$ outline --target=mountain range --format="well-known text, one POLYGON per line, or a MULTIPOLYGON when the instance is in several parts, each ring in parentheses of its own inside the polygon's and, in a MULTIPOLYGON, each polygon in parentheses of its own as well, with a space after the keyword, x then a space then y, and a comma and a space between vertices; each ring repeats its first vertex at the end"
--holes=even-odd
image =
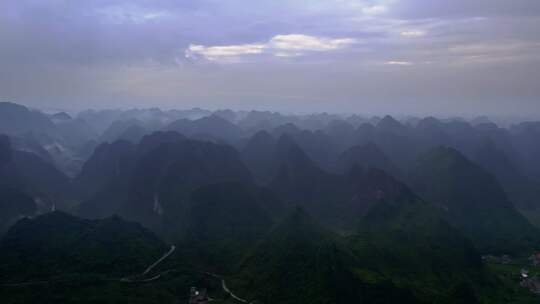
POLYGON ((483 118, 476 120, 424 118, 401 120, 391 117, 340 116, 328 114, 294 115, 255 111, 159 110, 115 110, 49 114, 4 102, 0 109, 0 131, 0 176, 0 297, 11 303, 39 302, 38 293, 47 301, 78 303, 103 302, 130 302, 153 303, 188 301, 190 287, 205 288, 217 303, 301 303, 534 303, 536 298, 485 258, 505 256, 518 264, 540 249, 540 229, 534 220, 540 212, 539 176, 536 166, 539 129, 535 123, 523 122, 504 128, 483 118))

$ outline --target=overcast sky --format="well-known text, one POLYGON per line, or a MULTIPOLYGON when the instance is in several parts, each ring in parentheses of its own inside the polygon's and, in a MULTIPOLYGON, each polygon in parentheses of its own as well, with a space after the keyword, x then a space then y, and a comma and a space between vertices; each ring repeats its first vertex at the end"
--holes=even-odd
POLYGON ((122 0, 1 0, 0 5, 0 100, 17 102, 39 108, 63 108, 71 110, 93 107, 101 108, 138 107, 190 108, 196 106, 209 108, 260 109, 300 112, 314 111, 405 114, 461 114, 540 115, 540 0, 122 0))

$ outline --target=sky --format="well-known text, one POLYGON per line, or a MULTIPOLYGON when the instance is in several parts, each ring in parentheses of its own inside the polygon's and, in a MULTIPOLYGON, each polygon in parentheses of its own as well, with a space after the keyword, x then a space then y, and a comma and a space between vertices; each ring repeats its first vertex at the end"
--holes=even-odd
POLYGON ((125 108, 136 107, 189 108, 193 107, 271 110, 302 113, 317 112, 387 114, 540 116, 540 0, 198 0, 1 0, 0 5, 0 101, 9 101, 46 109, 125 108))

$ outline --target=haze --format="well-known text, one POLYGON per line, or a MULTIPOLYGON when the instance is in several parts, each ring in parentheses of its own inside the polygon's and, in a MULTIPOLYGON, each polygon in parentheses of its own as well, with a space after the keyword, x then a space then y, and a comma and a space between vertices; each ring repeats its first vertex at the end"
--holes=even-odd
POLYGON ((190 108, 195 106, 207 108, 266 109, 288 112, 310 112, 317 111, 391 114, 540 116, 538 101, 540 94, 540 2, 536 0, 322 0, 318 1, 298 0, 220 1, 212 0, 100 1, 7 0, 0 2, 0 99, 42 109, 128 108, 136 107, 190 108))

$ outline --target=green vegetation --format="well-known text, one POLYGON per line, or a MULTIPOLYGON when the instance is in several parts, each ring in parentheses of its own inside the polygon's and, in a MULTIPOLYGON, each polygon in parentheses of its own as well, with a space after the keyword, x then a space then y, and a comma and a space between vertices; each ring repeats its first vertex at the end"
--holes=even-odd
POLYGON ((531 267, 527 261, 522 259, 514 260, 509 264, 505 264, 490 262, 486 263, 486 266, 490 273, 495 276, 501 282, 500 286, 503 286, 505 293, 502 295, 501 300, 505 300, 505 303, 526 304, 538 302, 538 295, 534 295, 528 290, 520 286, 521 275, 521 269, 525 268, 528 269, 531 276, 540 275, 540 267, 531 267))
POLYGON ((238 275, 234 276, 232 286, 248 299, 263 303, 371 303, 416 303, 414 297, 405 290, 397 288, 388 282, 379 282, 375 284, 361 280, 352 270, 356 262, 355 258, 343 245, 336 236, 320 227, 315 221, 302 210, 298 209, 289 217, 272 231, 248 256, 241 265, 238 275))
MULTIPOLYGON (((191 286, 206 286, 212 295, 225 299, 218 282, 206 276, 189 273, 178 272, 164 277, 158 281, 147 283, 127 283, 101 276, 84 274, 66 275, 45 283, 22 286, 0 286, 0 298, 5 304, 34 303, 66 303, 75 304, 98 303, 134 303, 138 304, 163 303, 187 303, 189 296, 189 290, 191 286)), ((213 303, 228 303, 217 301, 213 303)))
POLYGON ((0 246, 0 277, 1 281, 11 283, 47 280, 54 277, 70 274, 98 274, 116 278, 141 272, 167 250, 167 246, 152 233, 143 228, 138 224, 126 222, 117 217, 94 221, 80 219, 61 212, 54 212, 32 219, 25 219, 20 221, 10 229, 4 237, 0 246))
POLYGON ((221 272, 232 272, 244 254, 246 249, 251 247, 264 236, 273 225, 272 221, 262 208, 256 190, 236 182, 215 184, 201 188, 193 192, 184 216, 183 227, 183 236, 180 240, 179 246, 189 260, 196 261, 206 268, 221 272))
POLYGON ((470 242, 457 231, 444 221, 437 210, 430 205, 419 200, 413 200, 396 203, 380 202, 370 211, 361 223, 358 233, 348 239, 353 252, 360 262, 361 275, 367 273, 374 281, 388 280, 401 287, 412 290, 417 297, 427 302, 445 303, 455 301, 452 289, 460 285, 464 288, 471 289, 469 300, 471 304, 476 301, 479 293, 487 283, 487 274, 484 270, 478 253, 470 242))

